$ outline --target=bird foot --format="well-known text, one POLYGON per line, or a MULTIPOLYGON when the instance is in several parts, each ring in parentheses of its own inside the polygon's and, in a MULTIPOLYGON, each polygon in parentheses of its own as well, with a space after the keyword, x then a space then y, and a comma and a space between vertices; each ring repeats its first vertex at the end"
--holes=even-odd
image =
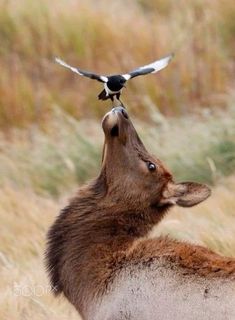
POLYGON ((113 108, 117 107, 121 107, 120 106, 124 108, 126 107, 124 105, 121 101, 121 100, 115 97, 114 96, 113 103, 113 108))

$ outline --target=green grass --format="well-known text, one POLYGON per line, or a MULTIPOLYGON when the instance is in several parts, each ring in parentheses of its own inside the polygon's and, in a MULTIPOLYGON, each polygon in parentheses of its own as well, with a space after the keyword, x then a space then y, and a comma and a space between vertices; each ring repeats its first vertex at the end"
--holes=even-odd
POLYGON ((167 125, 167 133, 165 129, 160 130, 156 128, 152 134, 156 135, 158 143, 156 149, 155 154, 159 154, 159 157, 166 161, 168 165, 172 170, 176 177, 182 180, 191 180, 208 183, 212 185, 217 183, 221 177, 226 176, 235 171, 235 109, 230 108, 227 112, 219 112, 215 114, 210 114, 205 117, 188 117, 176 120, 168 120, 167 125), (161 145, 161 141, 165 142, 161 145))
POLYGON ((3 185, 7 181, 16 186, 22 188, 29 188, 39 193, 45 193, 57 196, 77 183, 81 183, 96 173, 98 163, 100 160, 100 151, 97 145, 97 139, 89 141, 84 134, 82 129, 85 125, 80 124, 64 113, 62 113, 51 123, 49 131, 41 131, 33 127, 27 131, 17 130, 11 133, 11 138, 9 142, 2 138, 1 145, 0 161, 1 165, 1 174, 0 181, 3 185))
MULTIPOLYGON (((0 182, 3 186, 6 182, 21 188, 29 188, 37 193, 58 196, 91 178, 96 176, 100 169, 103 139, 103 132, 99 123, 92 120, 78 121, 58 108, 54 108, 54 120, 43 130, 32 126, 26 130, 13 130, 7 139, 2 135, 0 142, 0 182)), ((178 180, 190 180, 215 184, 223 177, 235 172, 235 108, 231 107, 225 111, 218 111, 205 115, 189 116, 178 119, 169 119, 156 112, 152 113, 152 123, 140 122, 137 118, 133 120, 138 132, 150 152, 165 162, 178 180)))

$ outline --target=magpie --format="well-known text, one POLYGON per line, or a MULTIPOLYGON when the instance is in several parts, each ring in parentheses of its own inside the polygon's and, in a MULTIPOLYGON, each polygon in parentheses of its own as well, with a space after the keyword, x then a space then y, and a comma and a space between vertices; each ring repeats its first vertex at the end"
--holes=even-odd
POLYGON ((118 101, 121 95, 121 91, 125 85, 128 80, 137 76, 144 75, 151 73, 155 73, 166 67, 172 58, 173 56, 172 54, 157 60, 147 65, 142 66, 137 68, 130 72, 125 74, 112 75, 108 76, 100 75, 87 71, 82 70, 78 68, 70 66, 65 62, 59 58, 55 57, 55 61, 64 67, 68 68, 79 75, 87 77, 98 81, 104 83, 104 88, 98 96, 98 99, 103 100, 111 99, 113 102, 115 97, 118 101))

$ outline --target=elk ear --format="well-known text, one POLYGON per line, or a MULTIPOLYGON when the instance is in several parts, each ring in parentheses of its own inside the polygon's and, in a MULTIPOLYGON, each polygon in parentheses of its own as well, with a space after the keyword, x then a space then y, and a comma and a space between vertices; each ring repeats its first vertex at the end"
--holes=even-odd
POLYGON ((171 183, 163 193, 163 198, 160 202, 160 204, 176 204, 182 207, 191 207, 198 204, 203 201, 207 199, 211 194, 211 190, 205 185, 197 183, 191 182, 182 182, 184 183, 175 184, 171 183))

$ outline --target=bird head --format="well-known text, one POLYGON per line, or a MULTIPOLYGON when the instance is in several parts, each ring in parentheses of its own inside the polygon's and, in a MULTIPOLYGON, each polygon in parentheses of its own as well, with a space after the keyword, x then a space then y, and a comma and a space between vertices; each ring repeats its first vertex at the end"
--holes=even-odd
POLYGON ((122 77, 120 77, 119 82, 123 87, 126 82, 126 79, 122 77))

